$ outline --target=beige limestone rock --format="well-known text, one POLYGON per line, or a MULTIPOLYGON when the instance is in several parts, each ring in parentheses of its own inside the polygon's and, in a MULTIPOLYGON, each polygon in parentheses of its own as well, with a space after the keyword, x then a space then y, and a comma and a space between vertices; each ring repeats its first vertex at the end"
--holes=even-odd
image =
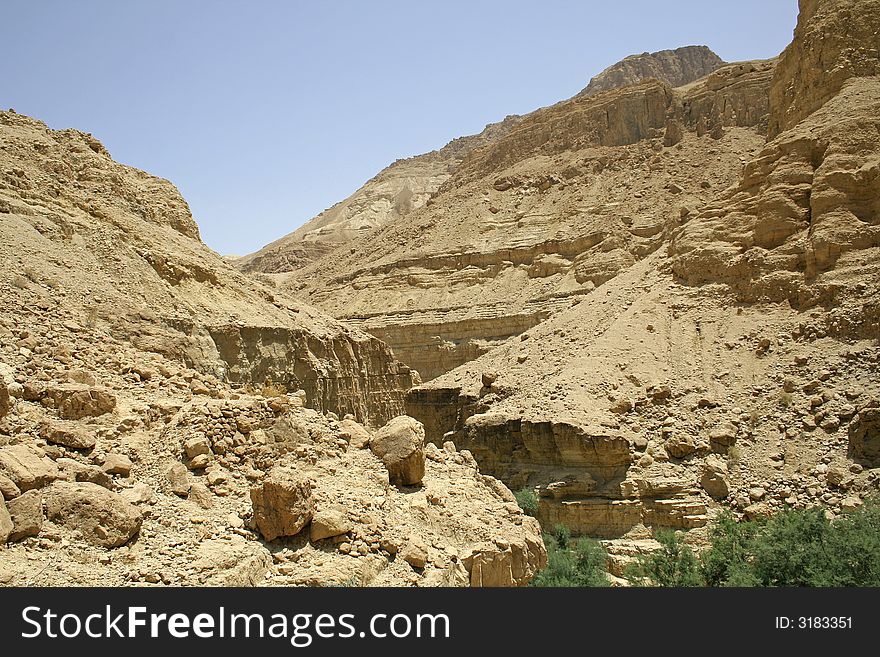
POLYGON ((370 442, 370 448, 383 462, 388 470, 390 483, 398 485, 414 485, 421 482, 425 472, 425 452, 424 447, 425 433, 423 425, 412 417, 400 416, 391 420, 375 433, 370 442))
POLYGON ((7 505, 4 499, 0 498, 0 545, 5 544, 12 533, 14 529, 13 521, 7 508, 7 505))
POLYGON ((95 447, 96 441, 94 433, 87 428, 74 423, 69 423, 49 422, 41 427, 41 433, 48 442, 79 450, 89 450, 95 447))
POLYGON ((116 405, 116 398, 111 392, 105 389, 76 383, 56 385, 47 389, 47 397, 53 401, 61 418, 69 420, 76 420, 88 417, 100 416, 113 410, 116 405))
POLYGON ((0 448, 0 473, 4 474, 22 491, 43 487, 61 476, 56 464, 37 449, 26 445, 15 445, 0 448))
POLYGON ((103 471, 110 475, 119 475, 124 477, 128 477, 133 466, 131 459, 127 456, 123 454, 115 453, 110 452, 104 459, 102 467, 103 471))
POLYGON ((27 537, 39 536, 43 523, 43 501, 41 493, 36 490, 31 490, 8 502, 7 507, 14 528, 8 537, 8 541, 17 541, 27 537))
POLYGON ((21 494, 21 491, 18 487, 9 477, 3 474, 0 474, 0 496, 4 497, 7 501, 21 494))
POLYGON ((849 429, 849 446, 853 455, 875 467, 880 464, 880 400, 874 399, 866 403, 859 411, 850 424, 849 429))
POLYGON ((319 508, 314 514, 311 521, 310 530, 310 540, 315 541, 338 536, 348 533, 353 527, 344 508, 338 507, 331 507, 327 508, 319 508))
POLYGON ((81 483, 55 482, 45 493, 47 517, 54 522, 79 531, 86 541, 95 545, 107 548, 119 547, 129 542, 140 529, 143 518, 140 511, 117 494, 95 484, 89 483, 81 483))
POLYGON ((703 466, 703 472, 700 481, 701 486, 705 489, 708 494, 714 498, 719 499, 725 498, 729 494, 728 471, 727 467, 722 459, 714 456, 709 456, 703 466))
POLYGON ((345 419, 340 424, 341 436, 346 439, 351 447, 357 449, 362 449, 368 446, 371 439, 372 435, 365 427, 356 421, 351 419, 345 419))
POLYGON ((284 468, 274 468, 259 486, 252 488, 250 493, 255 523, 265 540, 270 541, 282 536, 293 536, 300 532, 311 520, 315 510, 310 480, 297 475, 294 471, 284 468))

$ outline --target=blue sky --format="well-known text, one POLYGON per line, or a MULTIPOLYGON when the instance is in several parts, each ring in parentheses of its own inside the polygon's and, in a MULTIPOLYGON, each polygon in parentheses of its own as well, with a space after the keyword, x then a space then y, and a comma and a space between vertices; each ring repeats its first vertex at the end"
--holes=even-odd
POLYGON ((246 254, 288 232, 347 195, 393 160, 439 148, 454 137, 479 132, 486 123, 548 105, 577 93, 600 70, 629 54, 704 43, 728 61, 776 56, 790 41, 797 14, 797 0, 740 0, 733 4, 700 0, 652 1, 388 0, 282 1, 174 0, 3 0, 0 34, 4 62, 0 88, 0 106, 39 118, 54 128, 74 127, 95 134, 117 160, 172 180, 188 200, 207 244, 221 253, 246 254))

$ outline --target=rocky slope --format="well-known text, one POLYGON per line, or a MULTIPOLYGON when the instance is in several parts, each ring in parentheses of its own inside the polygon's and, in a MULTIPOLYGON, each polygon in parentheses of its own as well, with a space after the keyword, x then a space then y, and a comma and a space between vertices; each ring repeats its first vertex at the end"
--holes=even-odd
POLYGON ((762 146, 767 118, 767 92, 774 62, 751 62, 727 66, 680 90, 654 79, 594 96, 571 99, 527 116, 505 136, 469 154, 425 207, 349 244, 347 258, 327 258, 281 279, 280 285, 334 315, 342 317, 388 342, 398 356, 428 380, 472 359, 585 297, 618 273, 656 250, 691 212, 735 181, 744 160, 762 146))
POLYGON ((305 389, 309 407, 356 415, 361 420, 382 423, 402 409, 402 392, 412 385, 412 375, 379 340, 347 327, 298 302, 290 301, 237 272, 198 240, 198 230, 183 199, 170 183, 114 162, 95 138, 72 130, 52 131, 38 121, 9 112, 0 113, 0 218, 4 319, 20 333, 29 330, 37 344, 48 330, 70 333, 60 325, 65 321, 85 328, 96 340, 128 341, 143 351, 159 353, 219 380, 260 386, 269 381, 292 390, 305 389))
POLYGON ((34 119, 2 111, 0 121, 0 463, 0 584, 216 584, 509 585, 526 583, 546 559, 537 524, 522 515, 504 485, 480 474, 468 452, 418 447, 416 456, 425 462, 419 479, 399 488, 388 477, 394 464, 374 454, 372 429, 402 413, 405 392, 417 379, 384 343, 247 278, 202 244, 186 203, 170 183, 114 162, 97 139, 74 130, 54 131, 34 119), (309 499, 298 525, 275 535, 261 530, 259 517, 284 512, 285 504, 256 505, 256 496, 273 480, 309 499))
POLYGON ((307 222, 297 230, 275 241, 256 252, 236 260, 235 264, 243 271, 253 273, 277 273, 298 270, 376 228, 400 219, 424 205, 443 183, 467 153, 490 143, 504 135, 521 119, 517 116, 508 116, 503 121, 489 125, 479 134, 455 139, 439 150, 395 162, 368 181, 352 195, 307 222))
POLYGON ((578 97, 595 95, 613 89, 631 85, 653 78, 664 82, 673 87, 682 86, 709 75, 725 63, 708 46, 686 46, 677 49, 632 55, 609 67, 590 80, 588 86, 577 95, 578 97))
MULTIPOLYGON (((245 272, 274 274, 299 270, 349 242, 369 234, 375 228, 400 221, 407 215, 426 204, 469 153, 492 144, 507 135, 524 117, 508 116, 501 122, 488 125, 480 134, 456 139, 440 150, 395 162, 366 183, 351 196, 323 212, 292 233, 237 261, 235 265, 245 272)), ((589 86, 578 95, 590 95, 653 78, 674 86, 684 85, 707 75, 723 64, 722 60, 705 46, 689 46, 683 48, 632 56, 610 67, 591 80, 589 86)))
POLYGON ((876 74, 880 6, 875 3, 804 0, 795 37, 774 72, 769 95, 770 141, 754 150, 733 185, 693 208, 648 256, 626 267, 578 303, 476 360, 410 392, 407 411, 425 423, 428 440, 449 440, 472 451, 482 468, 513 487, 535 487, 540 495, 539 517, 545 527, 560 521, 585 534, 616 539, 609 545, 618 567, 642 548, 652 526, 692 529, 689 540, 699 540, 701 526, 723 505, 752 518, 788 506, 824 505, 830 514, 845 513, 880 488, 877 411, 880 406, 880 292, 878 271, 880 80, 876 74), (818 48, 823 62, 846 62, 838 66, 815 69, 818 48))

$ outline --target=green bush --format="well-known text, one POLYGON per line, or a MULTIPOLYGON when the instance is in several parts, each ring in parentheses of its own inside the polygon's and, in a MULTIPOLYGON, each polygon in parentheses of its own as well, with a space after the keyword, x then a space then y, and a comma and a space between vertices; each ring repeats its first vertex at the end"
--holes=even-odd
POLYGON ((737 522, 730 512, 721 513, 709 533, 710 546, 698 556, 679 542, 674 533, 660 530, 655 535, 662 548, 642 557, 627 569, 626 576, 634 585, 673 586, 793 586, 811 587, 880 586, 880 507, 875 500, 867 502, 858 510, 829 521, 821 508, 786 510, 765 520, 737 522))
POLYGON ((631 583, 638 586, 687 587, 701 586, 703 582, 697 557, 687 545, 681 544, 676 533, 668 530, 659 530, 654 536, 661 545, 660 549, 647 555, 641 556, 637 562, 629 565, 624 574, 631 583))
POLYGON ((568 549, 571 537, 571 532, 568 527, 562 524, 557 524, 554 528, 553 534, 556 543, 560 549, 568 549))
POLYGON ((525 487, 513 494, 514 495, 518 504, 524 513, 533 517, 537 516, 538 506, 538 498, 534 490, 526 487, 525 487))
POLYGON ((562 525, 558 525, 553 535, 545 534, 544 539, 548 554, 548 566, 532 580, 531 585, 538 587, 598 587, 609 586, 605 568, 607 556, 603 547, 596 541, 585 538, 580 539, 571 547, 570 531, 562 525), (561 536, 566 540, 565 546, 560 545, 557 536, 561 536))

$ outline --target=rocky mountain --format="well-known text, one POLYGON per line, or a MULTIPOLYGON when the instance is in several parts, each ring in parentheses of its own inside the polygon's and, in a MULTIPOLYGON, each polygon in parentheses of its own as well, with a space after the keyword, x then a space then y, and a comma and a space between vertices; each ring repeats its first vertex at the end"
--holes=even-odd
POLYGON ((170 183, 115 163, 91 135, 57 130, 10 112, 0 113, 0 528, 0 583, 23 584, 205 584, 521 585, 547 564, 540 530, 559 524, 604 541, 615 577, 638 555, 657 548, 653 530, 672 527, 688 545, 704 546, 708 522, 723 509, 750 520, 784 508, 822 506, 831 517, 856 509, 880 488, 880 77, 880 0, 802 0, 792 43, 777 59, 723 64, 700 47, 631 58, 595 78, 590 90, 419 158, 401 161, 298 232, 243 260, 225 261, 204 246, 186 204, 170 183), (510 489, 537 494, 537 520, 522 514, 510 489))
POLYGON ((609 67, 590 80, 588 86, 580 92, 578 96, 589 96, 641 82, 648 79, 656 79, 666 83, 673 87, 679 87, 709 75, 724 64, 723 60, 706 46, 685 46, 678 49, 632 55, 609 67))
POLYGON ((421 424, 401 416, 405 393, 418 379, 383 342, 244 276, 203 244, 186 202, 169 182, 116 163, 93 136, 72 130, 54 131, 32 118, 0 111, 0 536, 0 584, 247 584, 509 585, 526 583, 547 560, 537 523, 523 516, 508 488, 480 473, 468 452, 425 446, 421 424), (410 473, 404 482, 396 478, 401 466, 410 473))
MULTIPOLYGON (((440 150, 395 162, 366 183, 351 196, 318 215, 292 233, 237 261, 236 266, 249 273, 281 273, 299 270, 352 240, 366 235, 373 229, 397 222, 427 203, 469 153, 490 145, 506 136, 524 117, 510 115, 500 122, 488 125, 480 134, 455 139, 440 150)), ((724 63, 707 46, 689 46, 677 49, 631 56, 610 67, 591 80, 589 86, 578 95, 587 96, 654 78, 676 87, 686 84, 708 75, 724 63)))
MULTIPOLYGON (((794 40, 775 67, 769 89, 770 138, 753 149, 729 186, 698 201, 667 230, 656 249, 624 266, 577 303, 480 357, 410 392, 407 412, 424 422, 429 440, 451 440, 472 452, 483 469, 515 488, 534 487, 540 495, 539 519, 545 527, 561 522, 576 531, 609 539, 612 570, 618 573, 639 552, 653 548, 649 526, 690 530, 685 540, 699 543, 706 521, 723 506, 751 519, 784 508, 823 505, 832 516, 856 508, 880 487, 877 410, 880 405, 880 290, 878 286, 880 103, 876 40, 880 19, 879 3, 803 0, 794 40)), ((685 133, 682 144, 705 138, 685 133)))
POLYGON ((368 181, 351 196, 318 215, 293 232, 266 246, 257 252, 236 260, 235 264, 244 272, 278 273, 298 270, 354 239, 388 223, 402 218, 424 205, 448 177, 466 154, 504 136, 521 118, 511 115, 500 122, 488 125, 480 134, 455 139, 439 150, 395 162, 368 181))
POLYGON ((346 258, 327 258, 278 279, 279 286, 383 339, 426 381, 476 357, 576 302, 661 246, 684 219, 737 178, 744 160, 763 145, 768 113, 767 95, 774 62, 754 62, 726 66, 684 89, 674 89, 655 79, 597 95, 575 98, 528 115, 503 138, 466 156, 426 206, 349 244, 346 258))

